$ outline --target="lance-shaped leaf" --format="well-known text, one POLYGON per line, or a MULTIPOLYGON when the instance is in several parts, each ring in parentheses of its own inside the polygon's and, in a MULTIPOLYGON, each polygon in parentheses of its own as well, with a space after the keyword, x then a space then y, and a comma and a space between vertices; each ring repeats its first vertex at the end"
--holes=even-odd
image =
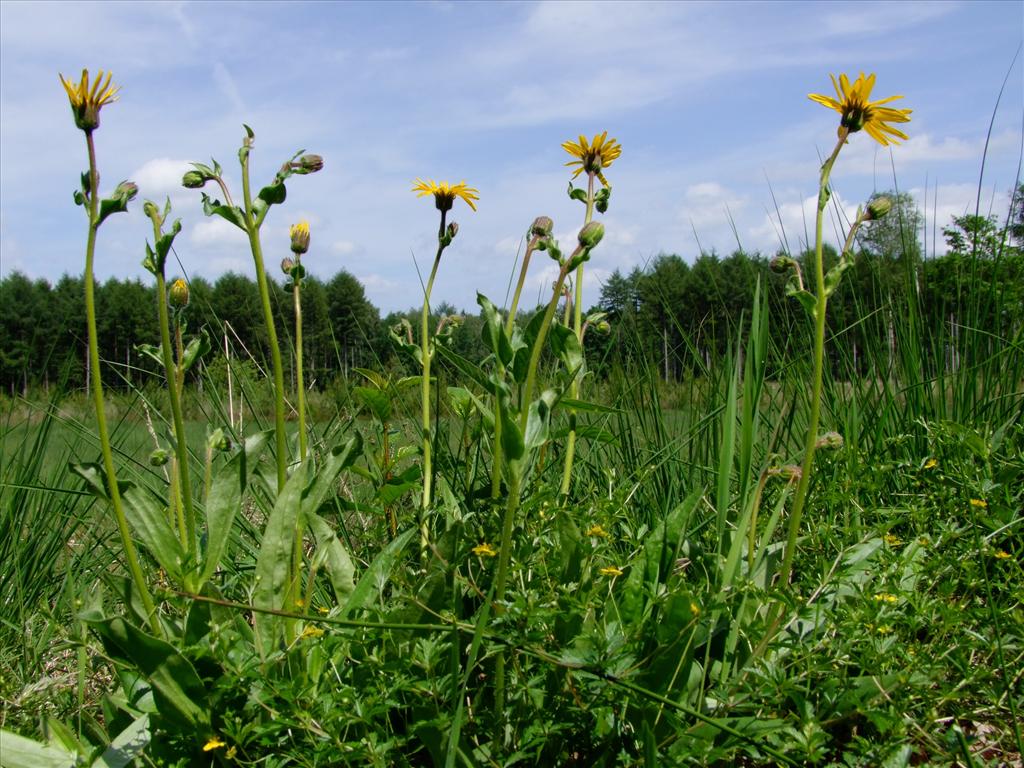
POLYGON ((552 324, 549 333, 552 349, 565 366, 571 377, 579 375, 583 368, 584 360, 582 348, 576 335, 572 329, 566 326, 552 324))
MULTIPOLYGON (((104 468, 99 463, 86 463, 68 462, 68 469, 86 482, 87 490, 94 495, 105 501, 110 502, 109 491, 104 468)), ((121 494, 131 485, 126 481, 118 481, 118 488, 121 494)))
POLYGON ((453 351, 450 348, 443 346, 436 347, 440 353, 440 356, 453 365, 461 372, 470 378, 487 391, 492 393, 495 391, 493 377, 488 377, 486 373, 477 365, 453 351))
POLYGON ((54 746, 41 743, 4 729, 0 729, 0 759, 4 768, 69 768, 78 765, 78 754, 54 746))
POLYGON ((376 557, 367 570, 359 580, 355 588, 340 610, 339 618, 344 618, 352 613, 368 606, 372 599, 379 596, 382 589, 402 552, 416 533, 417 529, 413 527, 400 534, 376 557))
POLYGON ((548 440, 551 411, 557 399, 556 394, 553 390, 545 390, 537 400, 530 404, 527 419, 526 432, 524 438, 525 448, 530 451, 538 449, 548 440))
POLYGON ((308 511, 306 518, 316 541, 317 548, 315 557, 325 568, 339 604, 344 604, 355 588, 355 566, 347 550, 342 544, 333 528, 322 518, 314 513, 308 511))
POLYGON ((786 295, 797 299, 808 313, 812 319, 816 318, 817 310, 816 299, 811 293, 799 287, 794 279, 786 283, 786 295))
POLYGON ((186 570, 190 570, 194 564, 190 564, 186 567, 184 550, 171 524, 166 505, 149 490, 135 485, 129 485, 123 493, 125 515, 135 534, 172 580, 181 585, 186 570))
POLYGON ((244 231, 247 231, 246 223, 244 213, 238 206, 230 206, 222 203, 218 200, 212 198, 205 193, 202 193, 202 200, 204 213, 208 216, 220 216, 244 231))
POLYGON ((111 197, 101 200, 98 218, 96 225, 101 224, 106 218, 115 213, 126 212, 128 204, 138 194, 138 187, 133 182, 127 181, 122 181, 117 187, 111 197))
POLYGON ((146 257, 143 262, 143 266, 153 275, 163 274, 167 258, 175 237, 181 232, 181 219, 176 219, 173 223, 169 232, 163 233, 152 248, 146 241, 146 257))
POLYGON ((500 365, 504 367, 511 363, 513 356, 511 343, 505 331, 505 327, 499 312, 492 302, 483 294, 477 293, 477 303, 482 307, 484 323, 481 330, 483 341, 494 354, 500 365))
POLYGON ((269 432, 260 432, 246 439, 244 446, 214 473, 206 501, 206 548, 203 558, 203 565, 197 589, 201 589, 217 569, 226 548, 234 521, 241 507, 243 495, 248 484, 248 478, 268 437, 269 432))
POLYGON ((210 715, 206 699, 206 689, 191 663, 170 644, 150 635, 119 617, 107 618, 93 612, 86 612, 79 617, 98 634, 108 655, 116 660, 133 666, 152 686, 154 698, 160 717, 182 728, 204 732, 210 728, 210 715))
POLYGON ((838 262, 829 270, 824 279, 824 287, 826 297, 831 296, 838 287, 841 281, 843 274, 854 265, 854 260, 852 255, 849 251, 845 251, 841 256, 838 262))
POLYGON ((186 347, 183 353, 181 363, 183 371, 187 372, 192 368, 194 364, 211 350, 211 343, 209 337, 205 328, 203 328, 198 335, 193 338, 186 347))

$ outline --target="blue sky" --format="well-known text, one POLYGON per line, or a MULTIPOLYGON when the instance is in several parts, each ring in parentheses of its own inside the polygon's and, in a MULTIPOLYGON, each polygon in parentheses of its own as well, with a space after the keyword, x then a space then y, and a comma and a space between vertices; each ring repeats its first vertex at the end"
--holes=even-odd
MULTIPOLYGON (((185 227, 175 246, 187 272, 212 278, 227 270, 253 273, 244 236, 228 224, 202 216, 197 192, 179 187, 189 161, 218 158, 238 191, 237 151, 244 121, 255 129, 254 184, 269 181, 279 164, 299 148, 324 155, 325 171, 291 181, 287 203, 273 209, 263 228, 269 263, 287 254, 287 226, 303 217, 311 221, 312 243, 306 269, 326 278, 344 267, 363 281, 370 299, 384 311, 415 306, 422 295, 413 260, 428 268, 435 245, 437 212, 409 191, 415 177, 467 182, 481 191, 478 213, 456 204, 460 235, 445 255, 433 296, 472 309, 476 290, 503 301, 523 231, 538 214, 550 215, 560 240, 572 242, 583 208, 566 197, 565 140, 606 130, 623 145, 623 156, 606 172, 614 189, 605 238, 587 269, 586 303, 596 302, 601 282, 616 268, 626 271, 668 251, 692 261, 701 248, 727 254, 737 247, 774 253, 783 227, 790 247, 798 248, 812 222, 818 158, 833 145, 838 115, 806 99, 808 92, 830 93, 829 72, 877 72, 876 97, 905 94, 898 106, 914 109, 909 141, 889 152, 860 132, 843 151, 832 179, 840 200, 851 208, 875 191, 898 185, 923 201, 927 187, 929 222, 974 209, 985 137, 1001 85, 1024 35, 1024 4, 1018 2, 782 3, 214 3, 24 3, 0 2, 0 271, 53 279, 82 270, 85 219, 70 197, 85 162, 83 137, 75 128, 57 74, 109 68, 122 88, 120 101, 105 108, 96 138, 104 191, 126 177, 138 182, 142 193, 129 214, 108 219, 100 233, 97 275, 145 275, 140 264, 149 230, 140 199, 171 200, 185 227)), ((982 207, 1003 213, 1019 170, 1024 109, 1021 57, 1013 66, 994 124, 982 189, 982 207)), ((548 264, 538 263, 529 278, 534 297, 554 276, 548 264)))

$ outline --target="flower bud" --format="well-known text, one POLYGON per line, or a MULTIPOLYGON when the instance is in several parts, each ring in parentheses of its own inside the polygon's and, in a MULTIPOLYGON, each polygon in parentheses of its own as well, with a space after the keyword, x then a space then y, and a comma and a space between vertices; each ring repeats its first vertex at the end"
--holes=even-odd
POLYGON ((122 181, 115 189, 114 194, 114 198, 129 201, 135 198, 138 193, 138 187, 134 182, 128 181, 122 181))
POLYGON ((208 446, 210 450, 225 451, 231 449, 231 441, 221 428, 217 428, 208 438, 208 446))
POLYGON ((187 188, 194 189, 203 187, 208 179, 204 174, 195 170, 184 173, 182 180, 182 185, 187 188))
POLYGON ((169 290, 168 302, 170 306, 176 309, 182 309, 188 305, 190 298, 189 288, 186 282, 182 279, 178 277, 172 284, 169 290))
POLYGON ((791 483, 798 482, 802 476, 802 468, 794 464, 788 464, 769 469, 767 473, 770 476, 777 476, 791 483))
POLYGON ((818 449, 829 449, 836 450, 842 448, 844 444, 844 440, 840 434, 834 431, 830 431, 820 436, 817 440, 815 446, 818 449))
POLYGON ((143 207, 144 214, 147 218, 160 220, 160 211, 158 206, 153 202, 149 200, 145 200, 143 207))
POLYGON ((447 235, 450 240, 455 238, 458 233, 459 229, 459 225, 453 221, 447 225, 447 235))
POLYGON ((531 226, 530 235, 543 238, 550 235, 553 229, 553 222, 551 218, 546 216, 538 216, 531 226))
POLYGON ((885 216, 892 209, 892 202, 890 198, 886 196, 880 196, 871 200, 867 206, 867 215, 864 220, 870 221, 879 219, 885 216))
POLYGON ((791 270, 797 263, 791 258, 780 254, 772 258, 769 265, 772 272, 779 274, 785 274, 791 270))
POLYGON ((295 261, 290 257, 284 257, 281 262, 281 268, 282 272, 286 275, 290 274, 295 265, 295 261))
POLYGON ((149 464, 154 467, 158 467, 166 465, 169 461, 170 455, 166 449, 158 448, 151 453, 149 457, 149 464))
POLYGON ((310 240, 310 236, 309 223, 304 220, 290 227, 291 249, 294 254, 303 254, 308 251, 310 240))
POLYGON ((591 249, 597 246, 604 236, 604 226, 601 222, 592 221, 581 229, 578 236, 579 243, 583 248, 591 249))
POLYGON ((293 163, 293 167, 298 173, 303 174, 314 173, 322 170, 324 166, 324 162, 321 156, 314 154, 301 155, 297 162, 293 163))
POLYGON ((606 320, 601 320, 594 326, 594 330, 602 334, 608 334, 611 328, 610 323, 606 320))

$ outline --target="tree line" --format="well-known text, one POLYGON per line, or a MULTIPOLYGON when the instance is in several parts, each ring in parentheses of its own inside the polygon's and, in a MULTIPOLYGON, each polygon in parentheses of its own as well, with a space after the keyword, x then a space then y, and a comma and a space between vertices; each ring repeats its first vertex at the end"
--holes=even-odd
MULTIPOLYGON (((1007 217, 965 215, 954 218, 942 232, 948 249, 943 256, 925 258, 920 242, 922 215, 908 195, 889 195, 896 202, 890 215, 867 228, 856 244, 857 257, 829 304, 829 329, 843 339, 831 347, 861 374, 879 366, 878 351, 899 342, 893 335, 906 326, 904 314, 912 311, 923 340, 932 335, 955 340, 959 327, 979 330, 997 340, 1019 335, 1024 313, 1024 195, 1017 194, 1007 217)), ((663 254, 627 273, 616 270, 604 284, 598 302, 586 313, 595 319, 584 338, 589 367, 600 377, 617 366, 654 365, 666 381, 696 375, 731 348, 744 328, 758 284, 767 301, 777 349, 806 348, 804 311, 786 292, 787 275, 774 273, 770 257, 738 250, 725 257, 705 252, 689 263, 678 254, 663 254)), ((82 277, 65 276, 53 284, 14 272, 0 280, 0 386, 7 395, 23 394, 36 387, 84 388, 87 376, 82 277)), ((386 368, 398 364, 390 337, 406 319, 417 328, 418 309, 381 316, 354 275, 343 270, 326 281, 308 275, 302 286, 304 353, 307 382, 322 389, 355 367, 386 368)), ((127 387, 145 382, 158 368, 138 347, 158 342, 155 288, 136 279, 112 279, 96 286, 99 345, 111 385, 127 387)), ((255 279, 230 272, 213 281, 191 279, 188 332, 206 331, 211 343, 207 366, 225 355, 262 362, 269 357, 255 279)), ((475 311, 459 313, 449 304, 434 307, 434 328, 448 315, 449 345, 470 360, 486 355, 480 335, 482 320, 475 311)), ((291 340, 293 329, 292 298, 281 282, 272 281, 279 334, 291 340)), ((826 270, 839 259, 835 251, 825 248, 826 270)), ((956 364, 955 351, 934 365, 956 364)), ((801 264, 808 254, 794 255, 801 264)))

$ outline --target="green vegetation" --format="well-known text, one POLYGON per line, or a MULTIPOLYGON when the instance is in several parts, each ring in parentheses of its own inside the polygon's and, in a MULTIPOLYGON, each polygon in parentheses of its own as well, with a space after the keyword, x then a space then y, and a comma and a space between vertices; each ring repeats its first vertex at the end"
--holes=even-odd
MULTIPOLYGON (((81 310, 82 283, 67 277, 54 288, 13 275, 3 281, 0 305, 6 398, 0 455, 0 764, 5 766, 664 765, 1004 765, 1020 760, 1024 703, 1024 300, 1018 218, 957 217, 946 229, 948 254, 926 259, 874 199, 860 211, 841 254, 816 244, 808 254, 655 259, 648 269, 609 279, 598 306, 585 314, 567 284, 599 246, 611 193, 604 176, 621 149, 602 135, 568 148, 589 184, 569 192, 586 210, 576 244, 556 243, 550 220, 537 218, 528 233, 532 256, 557 262, 559 281, 541 311, 508 314, 481 295, 477 317, 428 306, 383 321, 345 273, 324 285, 289 264, 290 289, 237 276, 164 288, 164 260, 179 229, 168 206, 144 205, 155 235, 145 261, 161 289, 116 281, 97 287, 97 306, 81 310), (88 375, 112 385, 93 412, 81 392, 85 346, 104 359, 88 375), (292 370, 301 359, 309 390, 301 421, 292 370), (294 356, 295 318, 302 317, 303 356, 294 356)), ((201 192, 205 209, 246 231, 261 276, 260 223, 294 177, 321 170, 320 157, 297 154, 254 196, 245 169, 256 138, 248 127, 241 148, 245 202, 236 207, 218 165, 194 165, 183 185, 218 190, 223 202, 201 192)), ((455 197, 472 206, 472 187, 417 182, 441 213, 437 252, 456 246, 455 197)), ((78 126, 90 140, 108 89, 66 84, 78 126)), ((828 204, 828 171, 849 133, 889 130, 883 119, 844 115, 836 151, 823 169, 820 214, 828 204)), ((79 203, 88 205, 90 255, 103 217, 130 200, 94 200, 86 173, 79 203)), ((916 227, 908 198, 892 195, 890 217, 916 227)), ((851 100, 865 86, 841 79, 851 100)))

